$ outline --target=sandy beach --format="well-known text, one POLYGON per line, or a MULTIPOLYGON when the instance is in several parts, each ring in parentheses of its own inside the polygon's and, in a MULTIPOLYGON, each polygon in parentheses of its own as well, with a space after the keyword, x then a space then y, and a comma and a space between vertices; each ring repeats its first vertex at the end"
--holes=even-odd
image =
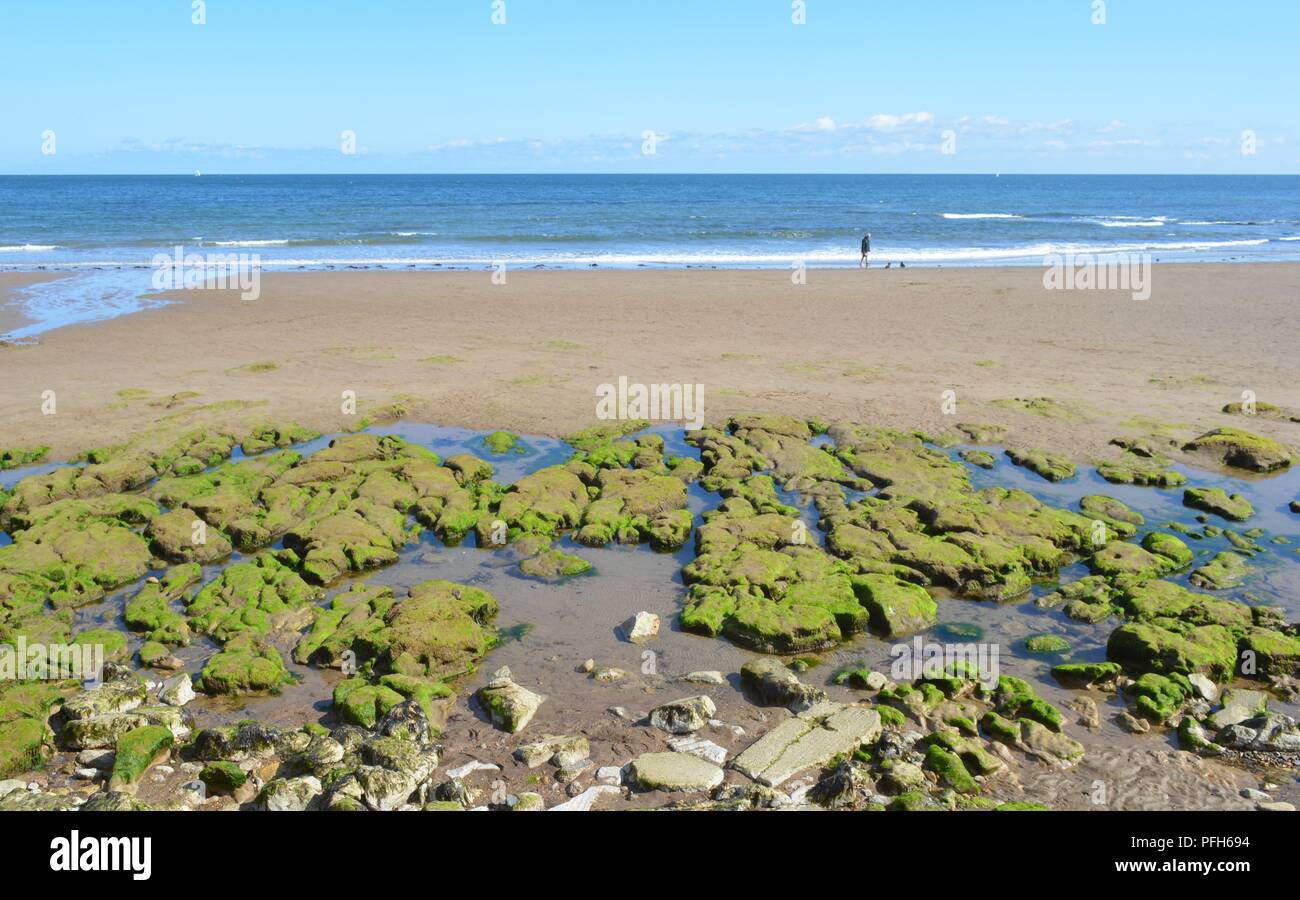
MULTIPOLYGON (((594 425, 596 387, 625 375, 631 382, 703 384, 709 422, 743 411, 784 412, 939 432, 957 420, 1010 425, 1014 440, 1086 461, 1118 434, 1165 429, 1188 434, 1231 422, 1219 409, 1250 389, 1258 399, 1292 407, 1300 403, 1294 303, 1300 292, 1300 265, 1156 265, 1147 301, 1121 291, 1045 291, 1040 268, 810 270, 801 286, 785 271, 511 271, 505 284, 493 284, 490 273, 338 272, 264 275, 260 299, 252 301, 224 291, 187 291, 171 295, 171 305, 112 320, 49 331, 31 345, 0 348, 6 390, 0 402, 5 445, 49 444, 52 459, 123 440, 167 413, 188 410, 195 421, 289 418, 331 432, 398 403, 411 421, 554 435, 594 425), (356 391, 358 416, 341 415, 340 396, 356 391), (40 414, 45 390, 57 391, 57 415, 40 414), (1030 412, 1013 401, 1046 397, 1054 403, 1030 412), (944 391, 955 392, 955 415, 944 415, 944 391)), ((1284 439, 1287 425, 1259 419, 1254 430, 1284 439)), ((34 276, 0 275, 1 291, 34 276)))

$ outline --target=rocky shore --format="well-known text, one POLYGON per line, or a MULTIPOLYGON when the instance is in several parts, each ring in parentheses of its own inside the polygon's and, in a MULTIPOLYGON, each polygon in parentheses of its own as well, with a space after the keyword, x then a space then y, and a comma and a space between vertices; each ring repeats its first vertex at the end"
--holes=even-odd
MULTIPOLYGON (((507 483, 495 477, 521 449, 515 434, 488 433, 478 452, 443 455, 395 434, 353 433, 327 439, 289 422, 241 428, 160 426, 121 446, 86 450, 75 464, 36 470, 0 493, 0 642, 11 648, 94 647, 106 659, 102 683, 10 676, 0 683, 0 809, 577 810, 613 808, 1044 809, 1073 806, 1063 784, 1089 784, 1090 765, 1138 766, 1201 808, 1289 809, 1274 780, 1294 782, 1300 737, 1294 714, 1300 658, 1297 611, 1250 590, 1259 565, 1300 567, 1285 533, 1246 527, 1256 511, 1241 490, 1184 485, 1188 462, 1246 478, 1285 474, 1297 459, 1291 447, 1241 428, 1121 438, 1093 468, 1104 481, 1181 498, 1188 516, 1159 524, 1116 496, 1089 492, 1069 508, 979 474, 1000 464, 1052 486, 1080 478, 1077 464, 1022 444, 1001 424, 963 422, 936 434, 758 413, 686 433, 678 451, 645 422, 620 422, 567 436, 567 451, 507 483), (601 626, 646 662, 638 672, 585 656, 545 659, 515 654, 510 667, 494 664, 493 652, 519 637, 500 625, 501 601, 481 578, 440 578, 441 559, 460 551, 526 582, 560 588, 589 578, 609 593, 621 591, 583 552, 618 546, 680 559, 679 608, 669 620, 643 608, 601 626), (980 641, 940 614, 947 602, 1018 605, 1044 629, 1021 642, 1026 656, 1049 660, 1042 679, 982 670, 978 657, 943 657, 907 673, 867 663, 817 668, 842 654, 900 646, 915 636, 973 649, 980 641), (671 638, 729 664, 677 672, 656 656, 671 638), (1066 623, 1108 630, 1102 654, 1074 654, 1066 623), (1165 739, 1108 752, 1100 728, 1165 739), (389 585, 377 577, 417 549, 413 579, 389 585), (537 726, 559 702, 563 732, 537 726)), ((42 448, 11 448, 0 457, 30 467, 42 448)))

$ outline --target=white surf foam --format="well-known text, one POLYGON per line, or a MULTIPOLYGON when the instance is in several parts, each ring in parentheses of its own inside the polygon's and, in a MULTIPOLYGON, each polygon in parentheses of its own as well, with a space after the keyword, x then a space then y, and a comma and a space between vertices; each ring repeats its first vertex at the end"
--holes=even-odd
POLYGON ((1013 214, 997 213, 942 213, 943 219, 956 220, 979 219, 1021 219, 1023 216, 1013 214))

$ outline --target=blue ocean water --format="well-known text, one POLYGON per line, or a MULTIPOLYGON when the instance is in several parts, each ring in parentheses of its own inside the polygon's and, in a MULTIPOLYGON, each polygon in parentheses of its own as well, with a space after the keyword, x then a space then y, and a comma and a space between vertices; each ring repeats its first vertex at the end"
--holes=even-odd
POLYGON ((44 270, 84 273, 33 290, 18 298, 34 321, 27 335, 59 324, 120 314, 148 304, 146 271, 158 253, 252 253, 265 270, 319 268, 482 268, 501 261, 512 267, 767 267, 856 265, 861 235, 872 233, 873 262, 930 266, 1037 265, 1050 253, 1150 252, 1158 262, 1300 260, 1300 176, 1094 176, 990 175, 590 175, 0 176, 0 272, 44 270))

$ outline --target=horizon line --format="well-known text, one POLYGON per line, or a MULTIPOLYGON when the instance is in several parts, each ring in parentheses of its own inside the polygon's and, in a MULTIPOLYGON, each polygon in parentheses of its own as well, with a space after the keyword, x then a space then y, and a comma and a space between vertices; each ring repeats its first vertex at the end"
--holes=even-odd
POLYGON ((228 171, 206 172, 198 171, 198 175, 181 172, 66 172, 52 173, 30 172, 0 172, 0 178, 41 177, 175 177, 179 178, 241 176, 268 177, 293 176, 318 177, 343 177, 422 176, 445 177, 491 176, 508 177, 551 176, 615 177, 632 176, 660 177, 669 176, 733 177, 918 177, 1040 177, 1044 176, 1073 177, 1300 177, 1300 172, 1260 172, 1256 173, 1218 172, 980 172, 793 172, 772 171, 752 172, 669 171, 655 172, 626 171, 608 172, 552 171, 536 172, 485 172, 481 171, 437 172, 248 172, 228 171))

